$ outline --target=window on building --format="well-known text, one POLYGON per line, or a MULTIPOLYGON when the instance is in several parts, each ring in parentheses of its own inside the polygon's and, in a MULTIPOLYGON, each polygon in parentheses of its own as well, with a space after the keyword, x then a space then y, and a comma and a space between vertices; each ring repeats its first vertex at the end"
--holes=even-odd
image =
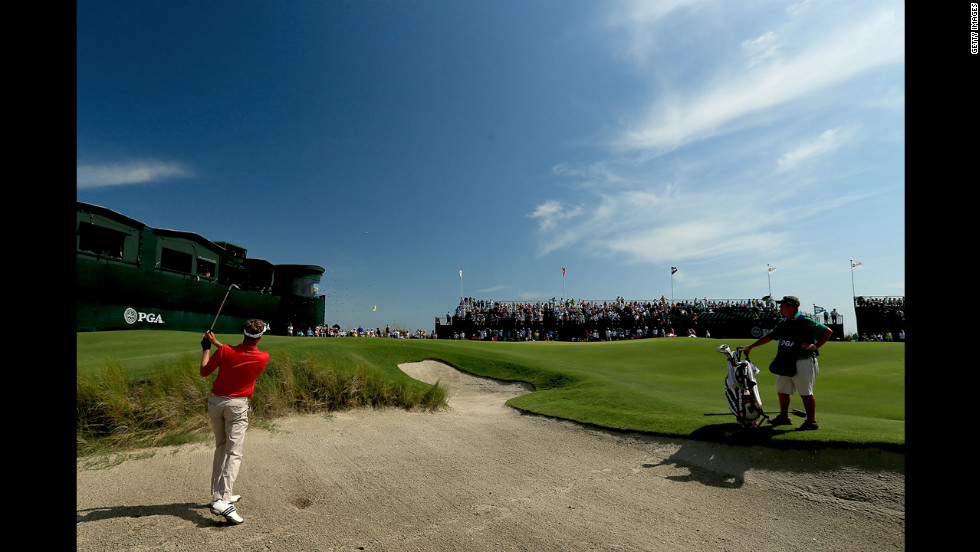
POLYGON ((89 223, 84 222, 79 224, 78 229, 78 250, 93 253, 99 255, 123 259, 124 244, 127 234, 119 231, 89 223))
POLYGON ((192 270, 192 261, 193 259, 191 254, 162 247, 160 259, 160 268, 170 270, 191 274, 192 270))
POLYGON ((216 274, 216 262, 200 257, 197 257, 197 274, 209 278, 214 278, 216 274))

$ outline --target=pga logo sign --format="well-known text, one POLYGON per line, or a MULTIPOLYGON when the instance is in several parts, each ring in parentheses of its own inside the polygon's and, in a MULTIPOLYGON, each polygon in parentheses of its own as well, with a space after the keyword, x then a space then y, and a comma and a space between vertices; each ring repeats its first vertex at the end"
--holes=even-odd
POLYGON ((132 308, 127 308, 124 313, 124 319, 129 324, 133 324, 137 322, 144 322, 156 324, 162 324, 165 322, 160 314, 139 312, 132 308))

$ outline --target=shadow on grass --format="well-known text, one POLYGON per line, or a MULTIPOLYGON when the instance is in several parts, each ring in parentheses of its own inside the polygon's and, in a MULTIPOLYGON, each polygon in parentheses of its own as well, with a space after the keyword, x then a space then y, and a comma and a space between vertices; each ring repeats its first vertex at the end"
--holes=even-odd
POLYGON ((174 503, 170 504, 127 506, 118 506, 91 508, 77 511, 76 518, 76 524, 119 518, 138 518, 150 516, 172 516, 192 522, 198 527, 222 526, 233 524, 210 514, 210 504, 182 503, 174 503))
MULTIPOLYGON (((813 438, 779 438, 798 433, 796 424, 785 426, 773 426, 766 422, 756 428, 746 429, 741 428, 735 423, 705 425, 693 431, 684 438, 739 447, 753 447, 757 446, 768 447, 775 451, 810 451, 828 449, 859 450, 880 450, 904 454, 904 445, 885 443, 872 443, 860 444, 839 440, 824 440, 813 438)), ((813 437, 816 432, 803 432, 809 437, 813 437)))
POLYGON ((773 446, 773 438, 788 431, 793 431, 793 428, 783 429, 766 424, 754 428, 744 429, 736 423, 723 423, 703 426, 690 433, 689 438, 700 441, 711 442, 733 445, 751 446, 756 445, 773 446))

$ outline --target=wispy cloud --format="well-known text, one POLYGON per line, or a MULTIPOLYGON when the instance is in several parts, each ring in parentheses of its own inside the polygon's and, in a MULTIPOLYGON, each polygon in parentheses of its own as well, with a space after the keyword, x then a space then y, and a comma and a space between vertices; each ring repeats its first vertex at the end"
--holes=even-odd
POLYGON ((142 184, 178 178, 185 178, 193 176, 193 172, 184 165, 177 163, 151 160, 121 163, 76 165, 76 177, 77 189, 91 189, 114 186, 142 184))
MULTIPOLYGON (((657 264, 696 261, 726 260, 763 251, 789 250, 807 238, 797 234, 793 217, 805 193, 810 214, 867 198, 868 190, 843 193, 810 186, 816 176, 804 170, 814 161, 842 151, 859 151, 864 145, 860 122, 844 122, 847 117, 873 100, 889 107, 903 102, 901 89, 880 90, 880 79, 857 80, 886 67, 900 68, 904 62, 904 8, 901 2, 870 4, 775 3, 759 9, 750 26, 726 25, 724 10, 739 10, 730 3, 705 0, 616 4, 615 27, 629 35, 616 55, 651 70, 650 97, 634 106, 635 113, 601 158, 583 162, 555 164, 553 174, 575 184, 576 192, 538 203, 529 216, 537 224, 538 256, 569 248, 596 257, 617 257, 632 263, 657 264), (693 39, 676 49, 661 36, 683 37, 687 29, 712 43, 703 49, 687 50, 700 43, 693 39), (812 114, 817 106, 838 117, 833 123, 812 114), (738 140, 719 139, 739 130, 738 140), (685 68, 672 74, 657 67, 685 68), (869 94, 865 98, 854 94, 855 89, 869 94), (874 86, 854 86, 872 80, 874 86)), ((836 175, 863 170, 861 166, 836 166, 836 175)))
POLYGON ((615 55, 625 58, 640 66, 646 66, 657 48, 658 36, 658 26, 662 20, 677 12, 691 11, 711 4, 711 0, 664 0, 653 2, 646 0, 633 0, 612 5, 613 9, 604 20, 605 28, 614 30, 613 36, 627 41, 615 55))
POLYGON ((518 298, 522 300, 529 300, 527 301, 544 299, 546 298, 555 296, 554 292, 542 291, 529 291, 527 292, 522 292, 518 293, 518 298))
POLYGON ((748 57, 747 66, 750 67, 778 58, 781 45, 778 37, 774 32, 770 31, 756 38, 743 41, 742 46, 748 57))
MULTIPOLYGON (((731 67, 712 59, 693 59, 689 61, 719 74, 697 90, 667 89, 651 101, 637 124, 625 130, 614 145, 629 150, 650 150, 663 152, 763 121, 748 116, 810 95, 882 65, 903 63, 904 59, 904 21, 901 14, 889 9, 880 9, 853 21, 827 26, 824 35, 783 37, 782 32, 791 33, 791 22, 784 23, 786 30, 776 29, 741 41, 740 45, 746 59, 745 67, 731 67), (785 51, 791 43, 791 51, 785 51)), ((726 44, 718 43, 719 50, 726 44)))
POLYGON ((841 147, 847 140, 850 133, 839 127, 824 131, 816 138, 800 145, 791 151, 784 154, 777 162, 778 166, 780 170, 789 170, 794 168, 801 163, 809 159, 830 153, 841 147))
POLYGON ((490 293, 500 291, 506 289, 506 286, 502 285, 495 285, 490 287, 476 290, 477 293, 490 293))
MULTIPOLYGON (((772 208, 781 198, 767 194, 760 190, 711 190, 683 193, 675 191, 672 184, 665 184, 658 190, 636 190, 597 193, 595 200, 572 207, 564 206, 560 212, 576 214, 539 219, 539 255, 542 256, 565 247, 579 247, 596 255, 623 254, 629 262, 648 263, 674 262, 695 258, 726 257, 765 247, 778 247, 788 241, 782 232, 771 230, 786 222, 784 211, 772 208), (744 206, 742 217, 730 214, 738 205, 744 206)), ((552 214, 556 209, 553 201, 550 207, 538 209, 552 214)))
POLYGON ((558 200, 550 200, 537 206, 533 213, 531 213, 530 217, 538 220, 539 229, 543 231, 553 230, 560 223, 580 216, 584 211, 581 206, 570 206, 558 200))

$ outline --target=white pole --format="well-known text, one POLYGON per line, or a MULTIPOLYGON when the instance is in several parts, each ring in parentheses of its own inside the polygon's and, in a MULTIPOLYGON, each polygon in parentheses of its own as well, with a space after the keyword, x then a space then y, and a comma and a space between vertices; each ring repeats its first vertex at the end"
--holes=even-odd
POLYGON ((771 289, 771 273, 770 266, 771 265, 767 264, 767 279, 769 287, 769 294, 770 298, 772 296, 771 289))

